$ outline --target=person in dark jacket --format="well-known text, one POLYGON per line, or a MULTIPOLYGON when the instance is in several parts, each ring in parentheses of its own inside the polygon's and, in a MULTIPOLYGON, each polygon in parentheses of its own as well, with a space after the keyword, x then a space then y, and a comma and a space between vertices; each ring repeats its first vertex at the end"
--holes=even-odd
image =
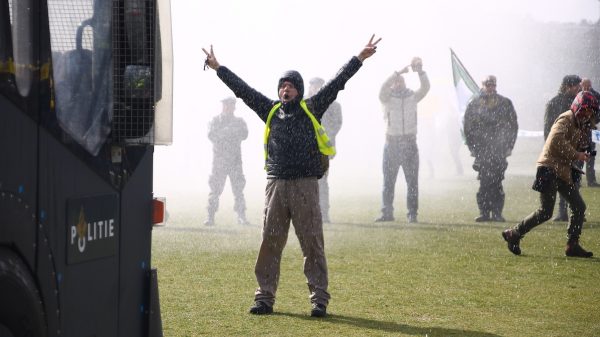
MULTIPOLYGON (((600 187, 600 184, 597 182, 595 168, 595 156, 590 156, 590 157, 585 166, 585 174, 588 187, 600 187)), ((591 93, 599 102, 600 100, 600 93, 593 88, 590 78, 582 78, 581 85, 582 91, 587 91, 591 93)), ((593 117, 593 119, 591 122, 592 129, 597 130, 597 124, 600 123, 600 113, 596 113, 593 117)), ((595 143, 590 139, 590 146, 588 150, 591 152, 595 151, 596 147, 595 143)))
MULTIPOLYGON (((581 78, 577 75, 567 75, 563 77, 558 94, 551 99, 546 105, 544 120, 544 139, 546 140, 555 121, 558 116, 570 109, 571 103, 581 88, 581 78)), ((567 210, 567 203, 561 194, 559 197, 559 205, 557 214, 553 221, 568 221, 567 210)), ((576 182, 576 186, 578 186, 580 182, 576 182)))
MULTIPOLYGON (((322 125, 329 137, 332 145, 336 145, 335 139, 341 128, 343 122, 342 109, 340 103, 334 101, 329 107, 322 117, 322 125)), ((329 214, 330 205, 329 200, 329 191, 328 176, 329 170, 327 170, 319 181, 319 197, 323 223, 329 223, 331 222, 329 214)), ((316 77, 310 80, 309 83, 308 97, 312 97, 321 89, 325 82, 322 78, 316 77)), ((332 155, 330 159, 335 158, 332 155)))
POLYGON ((208 137, 213 144, 213 157, 212 170, 209 180, 209 184, 210 190, 207 209, 208 217, 204 224, 208 226, 214 225, 215 214, 218 209, 219 203, 219 198, 223 191, 228 176, 234 196, 234 209, 238 216, 238 223, 245 225, 249 224, 246 218, 245 210, 246 210, 244 194, 243 192, 246 182, 243 171, 241 149, 241 142, 247 138, 248 134, 247 125, 243 119, 234 115, 236 100, 233 96, 222 100, 223 107, 221 113, 213 118, 209 124, 209 128, 208 137))
POLYGON ((364 61, 375 53, 380 38, 373 42, 374 34, 358 55, 351 58, 340 70, 318 93, 306 100, 303 99, 304 85, 301 75, 296 71, 285 71, 278 82, 278 100, 272 100, 254 89, 226 67, 218 64, 211 45, 210 52, 202 48, 207 57, 205 64, 216 71, 218 77, 266 123, 265 138, 265 167, 268 180, 266 190, 262 240, 255 267, 258 288, 255 292, 255 301, 249 312, 253 314, 272 314, 278 285, 282 252, 287 240, 290 220, 293 224, 304 256, 304 273, 307 279, 311 305, 311 316, 324 318, 330 298, 328 291, 328 273, 325 255, 321 212, 319 206, 318 180, 325 173, 326 153, 335 154, 319 123, 325 112, 351 77, 360 69, 364 61))
POLYGON ((467 105, 464 118, 464 132, 467 145, 474 159, 473 169, 478 172, 478 178, 480 185, 476 198, 480 214, 475 220, 476 222, 491 221, 505 222, 502 215, 505 199, 502 183, 508 164, 506 159, 512 152, 518 132, 517 116, 511 100, 498 94, 496 90, 497 81, 495 76, 490 75, 483 80, 481 92, 473 97, 467 105))
POLYGON ((571 215, 567 232, 567 243, 565 251, 566 256, 589 258, 593 256, 592 252, 587 251, 580 246, 579 239, 581 234, 586 206, 573 179, 574 161, 588 161, 590 155, 582 150, 588 146, 589 123, 593 115, 598 112, 598 102, 590 92, 583 91, 578 94, 573 101, 570 109, 560 115, 555 121, 547 138, 543 149, 538 159, 536 178, 532 188, 540 193, 540 207, 515 226, 503 231, 502 235, 506 242, 509 250, 516 255, 521 255, 520 241, 524 235, 537 226, 551 218, 558 191, 567 201, 570 207, 571 215))

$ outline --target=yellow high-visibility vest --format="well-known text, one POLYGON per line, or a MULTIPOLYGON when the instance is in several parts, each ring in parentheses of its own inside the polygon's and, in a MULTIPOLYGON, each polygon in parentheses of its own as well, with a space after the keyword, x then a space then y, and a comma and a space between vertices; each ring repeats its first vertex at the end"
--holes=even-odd
MULTIPOLYGON (((336 151, 324 129, 314 116, 309 110, 304 99, 300 103, 300 105, 312 122, 318 144, 319 150, 322 154, 329 156, 335 155, 336 151)), ((272 118, 275 113, 279 108, 281 106, 281 102, 279 102, 271 109, 267 117, 266 126, 264 134, 264 150, 265 162, 268 156, 267 148, 268 140, 270 133, 270 123, 272 118)))

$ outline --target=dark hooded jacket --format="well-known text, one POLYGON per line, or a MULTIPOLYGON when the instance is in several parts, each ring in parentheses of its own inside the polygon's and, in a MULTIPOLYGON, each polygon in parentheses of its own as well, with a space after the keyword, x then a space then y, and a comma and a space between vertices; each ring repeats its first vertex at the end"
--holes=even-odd
MULTIPOLYGON (((267 147, 266 171, 268 179, 293 179, 311 177, 321 178, 324 173, 321 164, 321 157, 312 123, 300 105, 303 94, 303 81, 299 73, 291 71, 285 73, 278 82, 279 86, 284 80, 288 80, 294 84, 299 93, 298 98, 281 106, 271 120, 269 137, 267 147)), ((353 57, 348 63, 344 65, 333 79, 322 87, 318 93, 306 100, 307 106, 316 119, 320 122, 323 115, 331 103, 336 100, 338 92, 344 89, 345 84, 361 67, 362 63, 357 57, 353 57)), ((251 87, 225 66, 220 66, 217 71, 217 75, 235 94, 239 98, 265 122, 271 109, 280 100, 272 100, 251 87)))
POLYGON ((467 145, 472 155, 476 158, 485 160, 504 159, 510 154, 516 141, 518 130, 517 116, 511 100, 496 93, 492 94, 484 94, 481 92, 471 99, 467 106, 464 118, 464 131, 467 145))
POLYGON ((563 113, 569 110, 572 102, 576 95, 570 95, 565 92, 560 92, 550 100, 546 105, 545 113, 544 118, 544 139, 547 139, 551 129, 556 119, 563 113))

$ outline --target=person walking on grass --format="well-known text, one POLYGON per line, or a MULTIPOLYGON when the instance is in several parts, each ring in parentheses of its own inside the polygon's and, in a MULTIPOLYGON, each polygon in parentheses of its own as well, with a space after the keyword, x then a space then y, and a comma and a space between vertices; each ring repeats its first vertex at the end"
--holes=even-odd
MULTIPOLYGON (((581 83, 582 79, 577 75, 566 75, 563 78, 557 94, 547 102, 544 117, 544 140, 546 140, 555 121, 561 114, 570 109, 573 100, 581 89, 581 83)), ((568 221, 567 203, 562 196, 559 196, 558 211, 553 221, 568 221)), ((579 183, 578 182, 576 188, 580 188, 579 183)))
POLYGON ((584 91, 577 94, 569 110, 561 114, 555 121, 550 131, 537 162, 537 171, 535 181, 532 188, 540 193, 540 207, 515 226, 503 231, 502 235, 507 244, 509 251, 516 255, 521 255, 520 241, 529 231, 552 217, 557 192, 568 202, 571 213, 567 233, 567 243, 565 251, 565 256, 590 258, 594 255, 580 246, 579 239, 581 234, 586 206, 577 186, 577 181, 580 177, 581 169, 575 165, 575 161, 587 161, 590 155, 583 150, 588 146, 590 127, 590 121, 593 115, 598 112, 598 101, 590 92, 584 91))
POLYGON ((262 240, 255 267, 255 273, 258 285, 250 313, 259 315, 272 313, 279 280, 282 252, 287 240, 291 220, 301 247, 304 259, 304 273, 307 279, 312 317, 325 317, 330 297, 328 291, 328 272, 324 249, 323 226, 319 203, 318 180, 326 171, 329 156, 334 154, 335 150, 320 124, 323 115, 350 78, 360 69, 366 59, 373 55, 381 38, 374 41, 374 34, 365 47, 339 70, 336 76, 323 86, 317 94, 304 100, 304 83, 301 74, 293 70, 284 72, 277 82, 278 99, 272 100, 251 87, 228 68, 218 63, 211 45, 210 52, 203 48, 206 55, 205 64, 216 71, 217 76, 266 124, 264 139, 267 180, 262 235, 262 240))

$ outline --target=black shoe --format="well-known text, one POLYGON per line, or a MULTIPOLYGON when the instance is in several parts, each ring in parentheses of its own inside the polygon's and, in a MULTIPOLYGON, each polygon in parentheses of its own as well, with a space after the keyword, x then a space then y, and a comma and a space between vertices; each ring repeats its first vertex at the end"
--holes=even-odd
POLYGON ((214 226, 215 224, 214 220, 212 219, 206 219, 208 220, 204 221, 204 225, 207 226, 214 226))
POLYGON ((475 218, 475 221, 478 222, 484 222, 491 221, 491 219, 487 214, 483 214, 475 218))
POLYGON ((380 217, 376 219, 375 218, 375 222, 384 222, 393 221, 395 220, 393 216, 386 216, 384 215, 380 217))
POLYGON ((507 243, 507 248, 508 246, 509 251, 516 255, 520 255, 521 254, 521 250, 519 245, 520 243, 521 235, 518 233, 513 229, 507 229, 502 232, 502 236, 507 243))
POLYGON ((261 301, 256 301, 254 305, 250 308, 249 312, 252 314, 259 315, 263 315, 272 314, 273 312, 273 308, 265 303, 261 301))
POLYGON ((417 220, 417 215, 413 213, 409 213, 408 215, 407 213, 407 222, 410 223, 415 223, 419 222, 417 220))
POLYGON ((588 187, 594 187, 592 188, 600 187, 600 184, 596 182, 589 182, 588 185, 588 187))
POLYGON ((312 306, 311 313, 311 317, 325 317, 327 313, 326 312, 326 306, 321 304, 313 303, 312 306))
POLYGON ((565 215, 558 214, 557 216, 553 218, 553 221, 556 222, 564 222, 568 221, 568 217, 569 216, 565 215))
POLYGON ((568 242, 567 245, 565 252, 565 255, 569 257, 576 257, 591 258, 593 255, 593 253, 585 250, 584 248, 579 245, 578 241, 574 241, 572 242, 568 242))
POLYGON ((491 221, 500 222, 504 222, 506 221, 504 217, 501 214, 493 213, 492 212, 491 221))
POLYGON ((238 221, 237 219, 239 225, 251 225, 251 223, 244 217, 238 217, 238 221))

